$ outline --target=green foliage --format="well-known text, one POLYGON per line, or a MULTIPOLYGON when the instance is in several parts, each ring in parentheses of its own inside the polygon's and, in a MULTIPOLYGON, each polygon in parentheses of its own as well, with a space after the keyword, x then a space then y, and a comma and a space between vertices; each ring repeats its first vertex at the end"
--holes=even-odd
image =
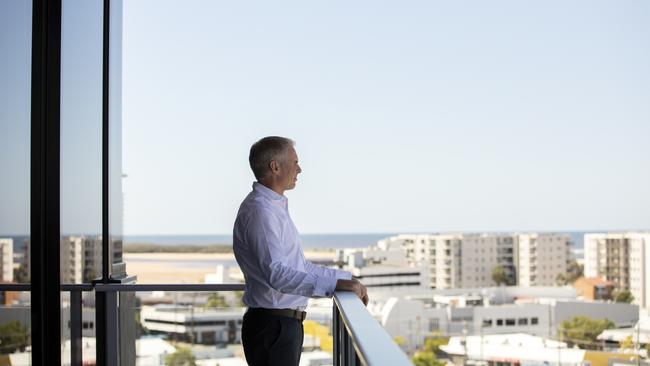
POLYGON ((433 337, 431 338, 427 338, 423 347, 422 351, 432 353, 437 355, 440 351, 440 346, 445 345, 447 345, 449 341, 449 338, 445 337, 433 337))
POLYGON ((579 264, 576 260, 573 260, 568 264, 567 269, 567 276, 566 274, 567 284, 569 284, 574 283, 577 279, 583 276, 584 272, 584 266, 583 264, 579 264))
POLYGON ((635 349, 635 346, 634 341, 632 336, 630 335, 621 341, 619 347, 622 349, 635 349))
POLYGON ((25 265, 21 264, 19 267, 14 269, 14 281, 17 283, 28 283, 30 282, 29 278, 29 274, 27 270, 25 265))
POLYGON ((584 316, 577 316, 562 322, 560 325, 560 338, 569 341, 576 341, 576 343, 585 342, 597 342, 597 336, 605 330, 610 329, 615 327, 615 324, 611 321, 607 319, 601 320, 597 320, 584 316))
POLYGON ((28 344, 28 328, 18 321, 12 320, 0 326, 0 354, 6 354, 13 353, 18 350, 24 350, 28 344))
POLYGON ((413 364, 416 366, 443 366, 446 364, 442 361, 438 360, 434 354, 430 352, 417 352, 412 359, 413 364))
POLYGON ((244 292, 242 291, 236 291, 235 294, 235 296, 237 300, 237 302, 236 306, 240 307, 244 307, 246 306, 242 299, 244 292))
POLYGON ((211 293, 203 307, 208 308, 220 308, 226 307, 228 306, 225 300, 225 298, 217 293, 211 293))
POLYGON ((507 276, 505 269, 503 266, 497 265, 499 266, 495 266, 492 270, 492 279, 498 287, 499 286, 503 284, 506 285, 511 285, 512 283, 511 279, 507 276))
POLYGON ((614 301, 618 303, 631 303, 634 301, 634 297, 629 290, 622 290, 617 292, 614 296, 614 301))
POLYGON ((399 346, 403 346, 406 342, 405 338, 401 336, 397 336, 393 338, 394 342, 399 346))
POLYGON ((196 366, 196 359, 189 349, 185 348, 178 348, 176 352, 165 357, 165 365, 172 366, 196 366))
POLYGON ((583 276, 584 266, 580 264, 577 261, 573 260, 567 264, 567 272, 565 273, 558 274, 556 278, 556 285, 561 286, 568 285, 573 283, 579 278, 583 276))

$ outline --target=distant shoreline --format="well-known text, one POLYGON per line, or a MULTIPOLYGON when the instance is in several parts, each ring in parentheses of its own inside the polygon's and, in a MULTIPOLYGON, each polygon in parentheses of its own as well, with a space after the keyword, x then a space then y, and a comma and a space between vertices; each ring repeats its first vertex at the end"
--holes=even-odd
MULTIPOLYGON (((232 245, 226 244, 210 244, 206 245, 184 244, 170 245, 147 243, 128 243, 123 246, 123 253, 144 254, 166 253, 169 254, 190 254, 194 253, 205 254, 232 254, 233 252, 232 245)), ((336 249, 328 248, 305 248, 305 252, 333 253, 336 249)))
MULTIPOLYGON (((129 260, 134 261, 140 261, 144 260, 165 262, 170 261, 190 261, 229 260, 235 260, 234 253, 207 253, 185 252, 172 252, 140 253, 124 252, 124 258, 127 264, 129 260)), ((335 253, 331 250, 315 250, 309 249, 304 251, 305 257, 311 260, 323 260, 334 259, 335 253)))

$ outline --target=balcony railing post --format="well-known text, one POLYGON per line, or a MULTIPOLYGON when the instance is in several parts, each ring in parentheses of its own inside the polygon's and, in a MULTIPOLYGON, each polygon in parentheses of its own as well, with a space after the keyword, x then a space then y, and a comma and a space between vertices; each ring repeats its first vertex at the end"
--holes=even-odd
POLYGON ((82 327, 83 323, 82 314, 82 291, 70 291, 70 330, 71 352, 71 365, 82 365, 82 327))
POLYGON ((340 345, 340 316, 338 308, 336 304, 337 303, 333 303, 333 314, 332 323, 333 331, 332 329, 333 343, 333 366, 341 366, 340 357, 341 348, 340 345))

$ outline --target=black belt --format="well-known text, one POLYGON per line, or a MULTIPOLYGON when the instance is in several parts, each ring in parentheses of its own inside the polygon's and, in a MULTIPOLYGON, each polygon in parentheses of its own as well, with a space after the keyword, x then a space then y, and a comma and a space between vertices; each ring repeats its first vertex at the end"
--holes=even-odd
POLYGON ((304 311, 289 309, 277 309, 255 308, 248 308, 247 313, 256 314, 263 314, 270 315, 287 317, 296 319, 302 321, 306 318, 306 312, 304 311))

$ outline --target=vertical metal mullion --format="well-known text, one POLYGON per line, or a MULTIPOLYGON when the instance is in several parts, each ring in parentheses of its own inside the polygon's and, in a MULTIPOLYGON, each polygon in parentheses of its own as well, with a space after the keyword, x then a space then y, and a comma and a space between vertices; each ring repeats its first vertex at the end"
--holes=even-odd
POLYGON ((32 50, 31 117, 30 238, 31 302, 32 365, 61 365, 60 252, 60 86, 61 64, 61 0, 34 0, 32 4, 32 50))
POLYGON ((110 34, 110 0, 104 0, 103 9, 103 53, 102 98, 102 279, 102 283, 109 283, 110 279, 110 267, 111 263, 110 252, 109 200, 109 98, 109 54, 110 46, 109 42, 110 34))
POLYGON ((70 319, 71 337, 70 335, 71 343, 71 365, 82 365, 82 327, 83 323, 82 316, 82 291, 70 291, 70 319))
MULTIPOLYGON (((110 0, 103 0, 103 37, 102 94, 102 277, 98 280, 105 284, 110 282, 110 237, 109 214, 109 74, 110 0)), ((113 312, 112 306, 117 306, 117 302, 113 300, 117 294, 104 292, 96 294, 96 361, 98 366, 108 366, 117 365, 116 361, 112 359, 114 355, 112 336, 117 332, 112 330, 116 325, 116 318, 110 316, 113 312)))

